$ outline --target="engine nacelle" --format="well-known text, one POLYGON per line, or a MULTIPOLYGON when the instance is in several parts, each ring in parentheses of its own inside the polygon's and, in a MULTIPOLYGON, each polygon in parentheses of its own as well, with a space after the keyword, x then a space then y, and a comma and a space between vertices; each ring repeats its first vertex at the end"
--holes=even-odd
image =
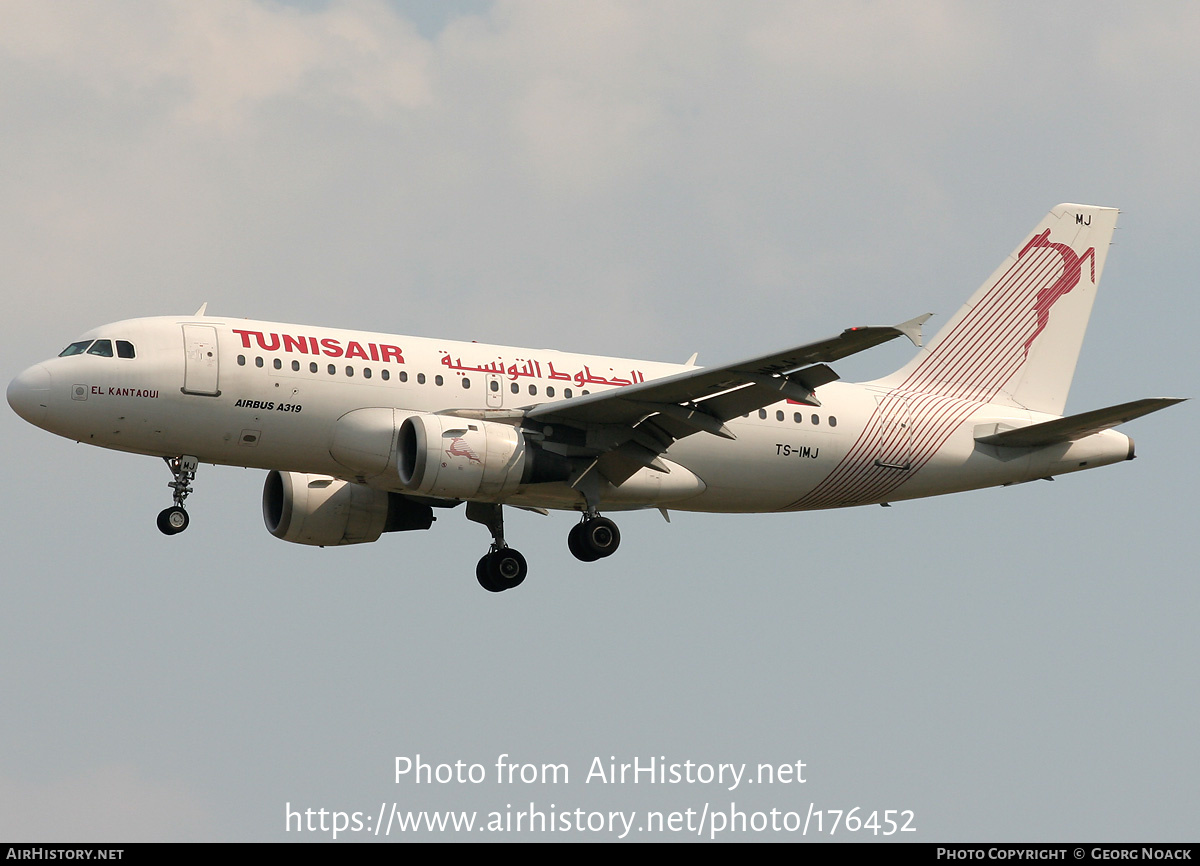
POLYGON ((452 499, 488 499, 514 491, 521 483, 529 458, 529 448, 521 432, 514 427, 503 423, 463 419, 444 415, 417 414, 405 419, 399 430, 397 470, 400 482, 409 490, 420 495, 452 499))
POLYGON ((263 493, 263 514, 267 529, 276 537, 291 542, 320 546, 333 546, 376 541, 383 532, 428 529, 434 520, 431 506, 412 502, 401 495, 321 475, 272 471, 267 476, 263 493))

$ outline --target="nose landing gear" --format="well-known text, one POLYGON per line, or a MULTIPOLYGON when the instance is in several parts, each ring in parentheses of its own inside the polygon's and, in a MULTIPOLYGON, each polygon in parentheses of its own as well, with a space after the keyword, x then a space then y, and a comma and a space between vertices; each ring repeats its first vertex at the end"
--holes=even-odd
POLYGON ((195 478, 198 465, 198 458, 186 455, 178 457, 163 457, 172 473, 174 480, 166 485, 174 491, 172 506, 159 513, 157 523, 159 530, 166 535, 178 534, 186 529, 191 521, 184 507, 184 501, 192 491, 191 483, 195 478))

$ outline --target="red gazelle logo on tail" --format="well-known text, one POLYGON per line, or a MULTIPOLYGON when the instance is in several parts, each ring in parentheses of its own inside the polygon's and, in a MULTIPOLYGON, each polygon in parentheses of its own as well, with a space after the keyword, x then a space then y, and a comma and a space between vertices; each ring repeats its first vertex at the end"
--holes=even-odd
POLYGON ((1075 288, 1081 277, 1081 266, 1084 259, 1088 259, 1091 267, 1091 282, 1095 285, 1095 247, 1090 247, 1078 257, 1067 244, 1054 243, 1049 240, 1050 229, 1046 229, 1041 234, 1034 236, 1018 254, 1018 260, 1033 248, 1051 248, 1063 256, 1063 273, 1057 280, 1039 291, 1034 302, 1037 324, 1033 333, 1025 342, 1023 346, 1026 357, 1032 344, 1049 322, 1050 310, 1057 300, 1075 288))

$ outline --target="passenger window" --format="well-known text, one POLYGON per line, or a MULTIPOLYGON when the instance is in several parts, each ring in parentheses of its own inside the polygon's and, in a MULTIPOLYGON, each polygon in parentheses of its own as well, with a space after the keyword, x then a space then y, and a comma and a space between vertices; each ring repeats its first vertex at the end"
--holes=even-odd
POLYGON ((798 424, 802 423, 802 414, 798 412, 794 414, 794 422, 798 424))
POLYGON ((264 364, 263 358, 260 356, 255 358, 255 363, 257 367, 262 368, 264 364))
POLYGON ((555 391, 553 386, 546 386, 546 395, 549 397, 554 397, 555 391))
POLYGON ((279 370, 282 368, 282 364, 281 359, 275 358, 273 361, 273 365, 274 369, 279 370))
POLYGON ((830 427, 837 427, 837 420, 835 416, 829 416, 828 423, 830 427))
POLYGON ((367 367, 369 368, 364 368, 363 373, 364 378, 368 378, 368 379, 372 377, 372 373, 371 368, 367 367))
POLYGON ((113 357, 113 352, 111 340, 96 340, 87 351, 87 354, 95 355, 105 357, 113 357))
POLYGON ((311 373, 317 373, 319 368, 317 362, 310 362, 309 368, 311 373))
POLYGON ((327 370, 329 375, 336 375, 336 366, 333 364, 328 364, 327 370))
POLYGON ((91 344, 91 340, 85 340, 72 343, 61 352, 59 357, 65 357, 83 353, 91 344))
POLYGON ((350 366, 346 366, 345 371, 347 377, 352 377, 354 374, 354 368, 350 366))
POLYGON ((291 367, 294 372, 298 372, 300 369, 300 362, 297 360, 292 360, 291 367))
POLYGON ((489 384, 490 390, 493 392, 498 392, 500 388, 500 384, 499 381, 492 379, 489 384))
POLYGON ((510 388, 511 392, 514 394, 519 394, 520 389, 518 383, 512 382, 510 388))
POLYGON ((435 384, 438 386, 442 386, 444 383, 444 378, 440 375, 435 375, 435 384))
POLYGON ((537 392, 537 386, 532 384, 528 386, 528 390, 530 395, 536 396, 537 392))
POLYGON ((244 355, 238 355, 237 362, 239 366, 245 366, 246 362, 246 359, 244 355))
POLYGON ((819 425, 819 417, 817 414, 813 414, 811 417, 812 425, 819 425))
POLYGON ((390 380, 390 372, 386 369, 381 370, 381 378, 385 381, 390 380))
POLYGON ((784 421, 784 412, 781 410, 777 410, 776 417, 777 421, 784 421))
POLYGON ((424 373, 418 373, 417 378, 417 383, 421 385, 425 384, 426 378, 424 373))
POLYGON ((572 397, 572 393, 571 389, 567 388, 565 389, 564 390, 564 397, 568 399, 572 397))
POLYGON ((121 340, 117 340, 116 345, 117 353, 118 357, 129 359, 135 358, 136 354, 133 344, 127 341, 121 340))
POLYGON ((765 409, 761 409, 757 411, 760 419, 766 419, 767 415, 766 411, 765 409))
POLYGON ((408 382, 408 377, 407 372, 402 370, 399 374, 399 380, 403 383, 408 382))

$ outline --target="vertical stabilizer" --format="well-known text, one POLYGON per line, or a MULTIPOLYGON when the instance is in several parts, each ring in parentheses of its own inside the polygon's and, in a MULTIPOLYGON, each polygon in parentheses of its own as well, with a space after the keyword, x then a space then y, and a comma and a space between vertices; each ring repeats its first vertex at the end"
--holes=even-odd
POLYGON ((882 382, 906 391, 929 392, 975 401, 1002 403, 1061 416, 1117 218, 1118 209, 1061 203, 1048 214, 913 361, 882 382))

